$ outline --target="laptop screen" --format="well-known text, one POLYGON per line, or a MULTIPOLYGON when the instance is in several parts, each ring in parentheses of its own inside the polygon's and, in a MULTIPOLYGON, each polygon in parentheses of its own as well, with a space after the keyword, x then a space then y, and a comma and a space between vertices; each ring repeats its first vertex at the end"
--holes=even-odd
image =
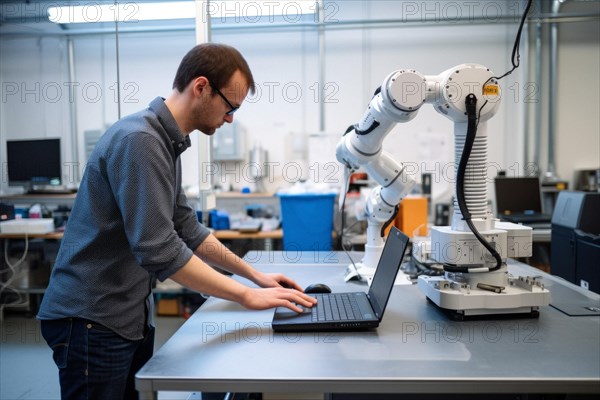
POLYGON ((521 177, 517 178, 499 177, 495 177, 495 191, 497 212, 499 216, 517 213, 542 213, 540 182, 537 177, 521 177))
POLYGON ((381 319, 395 281, 399 266, 402 262, 409 238, 395 227, 392 227, 389 234, 379 261, 378 266, 369 290, 369 297, 377 317, 381 319))

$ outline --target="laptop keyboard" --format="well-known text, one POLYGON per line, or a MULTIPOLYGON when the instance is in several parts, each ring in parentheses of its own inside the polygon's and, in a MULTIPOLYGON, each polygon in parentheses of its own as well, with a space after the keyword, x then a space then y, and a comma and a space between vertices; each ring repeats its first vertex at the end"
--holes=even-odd
POLYGON ((314 296, 318 301, 317 306, 312 308, 312 321, 348 321, 362 319, 358 304, 354 295, 350 295, 345 293, 338 293, 336 294, 315 294, 314 296))

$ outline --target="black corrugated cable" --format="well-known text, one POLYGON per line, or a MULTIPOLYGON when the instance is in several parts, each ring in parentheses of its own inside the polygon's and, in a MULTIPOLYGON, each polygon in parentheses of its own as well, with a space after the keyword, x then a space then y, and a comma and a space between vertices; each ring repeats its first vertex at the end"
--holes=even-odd
MULTIPOLYGON (((457 172, 457 188, 456 190, 457 202, 464 220, 477 239, 492 255, 496 260, 496 266, 487 270, 494 271, 500 269, 502 265, 502 260, 500 255, 479 232, 473 223, 465 198, 465 177, 467 166, 476 136, 477 130, 477 111, 476 107, 477 101, 477 97, 471 93, 466 97, 465 102, 468 119, 467 133, 463 150, 457 172)), ((469 267, 444 266, 444 270, 450 272, 455 272, 468 273, 470 269, 469 267)))

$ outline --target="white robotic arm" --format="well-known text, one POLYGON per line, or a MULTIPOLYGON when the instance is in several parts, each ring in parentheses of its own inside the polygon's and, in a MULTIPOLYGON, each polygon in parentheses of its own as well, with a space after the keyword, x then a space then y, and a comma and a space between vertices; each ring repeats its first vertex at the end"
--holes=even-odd
POLYGON ((462 315, 534 312, 538 306, 549 304, 549 293, 536 278, 510 278, 506 266, 507 257, 528 256, 531 249, 531 232, 523 232, 522 227, 496 222, 487 207, 487 135, 486 122, 497 112, 500 102, 500 89, 496 79, 488 68, 477 64, 461 64, 434 76, 425 76, 413 70, 398 70, 389 75, 375 94, 360 122, 349 129, 338 144, 336 151, 337 159, 350 171, 363 167, 380 186, 372 190, 364 210, 368 223, 365 256, 357 272, 368 279, 373 274, 383 248, 382 225, 394 216, 395 207, 414 185, 414 180, 405 173, 403 166, 381 149, 384 138, 397 123, 410 121, 424 103, 429 103, 440 113, 454 122, 455 150, 455 174, 456 182, 454 210, 451 227, 432 227, 431 244, 432 257, 444 265, 446 273, 444 278, 419 277, 419 286, 434 303, 443 308, 453 310, 462 315), (521 242, 514 241, 517 236, 524 238, 521 242))
MULTIPOLYGON (((414 179, 405 173, 404 167, 381 148, 385 137, 397 123, 411 121, 423 104, 430 103, 440 112, 456 122, 467 122, 464 100, 466 95, 473 92, 482 93, 482 86, 493 76, 487 68, 474 64, 463 64, 435 76, 426 76, 414 70, 398 70, 387 76, 382 85, 376 92, 360 122, 349 129, 337 146, 336 157, 348 170, 353 171, 362 167, 380 186, 371 191, 364 210, 368 223, 365 256, 359 266, 359 274, 364 277, 372 276, 382 251, 384 242, 381 232, 383 224, 395 216, 396 207, 402 198, 408 194, 415 183, 414 179)), ((494 102, 493 106, 486 107, 481 119, 488 119, 496 112, 499 102, 494 102)))

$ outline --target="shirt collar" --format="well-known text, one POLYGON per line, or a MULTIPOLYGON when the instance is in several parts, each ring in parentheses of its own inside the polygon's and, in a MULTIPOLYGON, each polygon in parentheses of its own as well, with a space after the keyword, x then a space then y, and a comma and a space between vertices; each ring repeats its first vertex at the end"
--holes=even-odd
POLYGON ((161 97, 157 97, 150 103, 149 108, 156 114, 159 121, 165 130, 172 145, 175 156, 176 158, 188 148, 191 147, 191 141, 188 135, 184 135, 181 131, 174 118, 164 101, 165 99, 161 97))

